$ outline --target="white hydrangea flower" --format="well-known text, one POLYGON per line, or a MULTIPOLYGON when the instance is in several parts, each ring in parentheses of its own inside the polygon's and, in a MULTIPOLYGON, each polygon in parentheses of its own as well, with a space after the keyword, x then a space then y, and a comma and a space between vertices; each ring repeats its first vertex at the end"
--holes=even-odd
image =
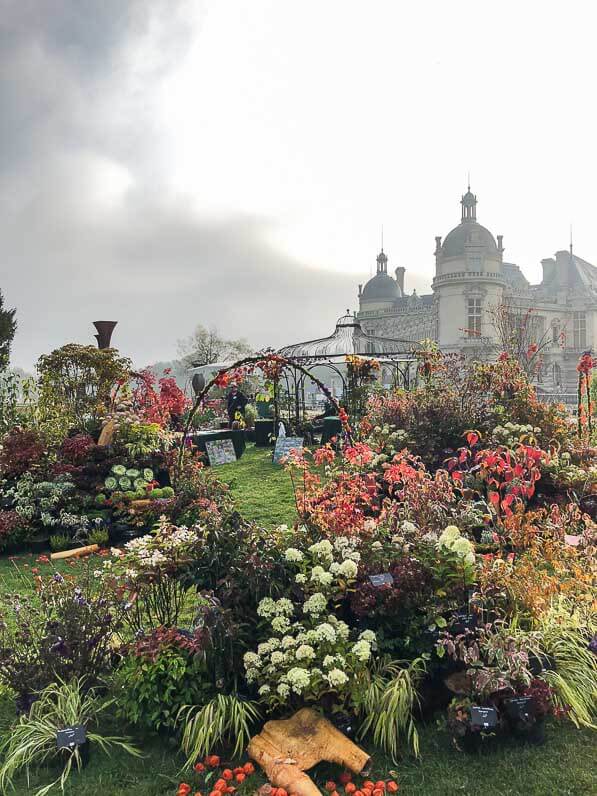
POLYGON ((326 655, 323 660, 323 666, 327 669, 328 669, 332 668, 335 664, 335 660, 334 656, 330 655, 326 655))
POLYGON ((260 687, 258 691, 259 695, 263 696, 269 694, 271 690, 270 686, 266 684, 265 684, 260 687))
POLYGON ((274 665, 278 665, 284 662, 286 656, 285 656, 283 652, 279 651, 274 651, 271 655, 271 663, 274 665))
POLYGON ((338 570, 338 574, 346 578, 351 579, 355 578, 357 574, 358 569, 357 565, 354 561, 350 559, 345 559, 340 565, 338 570))
POLYGON ((290 628, 290 621, 287 617, 283 616, 275 616, 271 621, 271 625, 273 630, 278 633, 286 633, 290 628))
POLYGON ((290 688, 288 684, 283 682, 281 682, 277 687, 277 691, 278 695, 285 699, 289 696, 290 692, 290 688))
POLYGON ((382 543, 378 540, 376 540, 376 541, 372 543, 371 548, 374 550, 378 550, 382 549, 382 543))
POLYGON ((320 624, 316 629, 317 636, 319 641, 326 642, 333 644, 336 640, 336 632, 334 628, 331 624, 323 622, 325 623, 320 624))
POLYGON ((409 521, 404 521, 401 525, 401 530, 402 528, 403 533, 408 533, 413 534, 417 532, 418 530, 417 526, 413 523, 409 521))
POLYGON ((297 642, 296 639, 291 636, 287 635, 283 637, 281 641, 281 645, 283 649, 288 649, 296 645, 297 642))
POLYGON ((305 669, 300 667, 292 667, 287 674, 287 679, 292 689, 295 693, 300 694, 303 690, 309 686, 310 680, 309 672, 305 669))
POLYGON ((342 640, 348 640, 350 633, 350 629, 348 625, 343 621, 339 620, 335 627, 336 632, 338 637, 342 640))
POLYGON ((261 600, 257 608, 257 615, 263 617, 268 618, 275 613, 275 603, 273 599, 269 597, 266 597, 261 600))
POLYGON ((306 583, 307 580, 306 575, 302 573, 298 573, 295 577, 295 582, 298 584, 302 584, 306 583))
POLYGON ((337 668, 333 668, 325 675, 325 679, 327 680, 331 687, 339 687, 347 683, 349 679, 346 673, 337 668))
POLYGON ((312 545, 308 548, 309 552, 314 556, 325 559, 328 559, 332 558, 333 548, 331 543, 327 540, 323 540, 319 542, 312 545))
POLYGON ((295 654, 297 660, 313 660, 316 656, 315 651, 312 646, 306 644, 302 644, 296 649, 295 654))
POLYGON ((351 651, 360 662, 365 662, 369 660, 371 656, 371 645, 367 641, 363 640, 359 640, 352 647, 351 651))
POLYGON ((326 572, 320 565, 315 566, 311 572, 310 580, 323 586, 327 586, 331 585, 333 578, 332 572, 326 572))
POLYGON ((262 663, 261 659, 258 654, 248 651, 243 657, 243 661, 246 669, 253 668, 259 668, 262 663))
POLYGON ((363 640, 371 644, 373 644, 376 640, 376 636, 375 632, 369 629, 367 629, 360 633, 358 640, 363 640))
POLYGON ((285 557, 286 561, 294 563, 297 562, 301 562, 304 558, 304 554, 299 550, 295 548, 288 548, 285 552, 285 557))
POLYGON ((334 574, 337 574, 339 570, 340 566, 339 562, 333 562, 330 566, 329 571, 334 574))
POLYGON ((257 654, 262 657, 267 655, 274 650, 270 643, 271 639, 270 641, 259 643, 257 650, 257 654))
POLYGON ((294 605, 290 599, 286 598, 279 598, 275 603, 275 613, 280 616, 280 615, 291 616, 294 612, 294 605))
POLYGON ((322 613, 327 607, 327 599, 322 593, 316 592, 307 599, 304 604, 303 607, 304 612, 308 614, 314 614, 316 615, 322 613))
POLYGON ((251 668, 246 670, 246 679, 248 683, 251 683, 258 679, 258 678, 260 674, 258 669, 254 668, 251 668))

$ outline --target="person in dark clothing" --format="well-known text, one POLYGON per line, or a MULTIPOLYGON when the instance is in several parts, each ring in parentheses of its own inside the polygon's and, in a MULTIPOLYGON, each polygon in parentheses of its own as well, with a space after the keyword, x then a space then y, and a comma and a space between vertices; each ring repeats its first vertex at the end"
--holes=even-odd
POLYGON ((227 397, 227 410, 230 424, 232 425, 236 418, 237 412, 241 414, 244 419, 244 413, 248 400, 244 394, 239 390, 237 385, 233 385, 227 397))

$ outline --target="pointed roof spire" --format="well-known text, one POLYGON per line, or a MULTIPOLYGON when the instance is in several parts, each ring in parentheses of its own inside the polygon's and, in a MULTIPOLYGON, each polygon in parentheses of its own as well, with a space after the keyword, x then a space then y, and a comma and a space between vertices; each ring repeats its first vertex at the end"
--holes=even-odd
POLYGON ((477 200, 476 195, 473 194, 470 189, 470 181, 469 182, 467 193, 462 196, 461 203, 462 209, 461 222, 476 221, 476 210, 477 200))

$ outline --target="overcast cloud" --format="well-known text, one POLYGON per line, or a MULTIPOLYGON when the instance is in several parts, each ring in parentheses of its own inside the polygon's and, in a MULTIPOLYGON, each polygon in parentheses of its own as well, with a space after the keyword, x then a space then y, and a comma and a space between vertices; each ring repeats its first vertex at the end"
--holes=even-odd
POLYGON ((40 354, 68 341, 93 342, 92 320, 119 320, 113 342, 139 364, 175 357, 177 339, 189 335, 195 323, 216 324, 225 335, 247 337, 255 346, 280 345, 327 334, 345 307, 357 308, 356 285, 366 280, 374 263, 382 224, 391 267, 407 266, 407 288, 428 291, 433 272, 434 235, 444 235, 459 221, 459 199, 470 169, 481 222, 504 237, 507 259, 518 263, 532 280, 538 277, 540 260, 567 246, 569 223, 574 223, 575 251, 596 263, 595 215, 594 4, 587 2, 356 2, 348 0, 188 0, 0 0, 0 285, 8 305, 17 307, 19 325, 12 362, 30 369, 40 354))

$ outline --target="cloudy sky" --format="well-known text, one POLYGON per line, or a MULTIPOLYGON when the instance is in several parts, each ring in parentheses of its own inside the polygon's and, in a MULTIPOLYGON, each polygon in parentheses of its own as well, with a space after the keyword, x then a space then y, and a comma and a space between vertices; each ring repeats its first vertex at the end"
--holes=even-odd
POLYGON ((595 109, 594 2, 479 0, 475 3, 452 0, 177 0, 0 0, 0 285, 8 305, 18 307, 19 330, 13 349, 13 363, 30 369, 40 353, 69 341, 93 342, 92 320, 119 320, 113 343, 140 364, 175 356, 177 339, 188 335, 196 323, 213 324, 230 336, 246 335, 255 346, 279 345, 329 333, 345 307, 356 308, 356 285, 368 278, 379 249, 381 224, 391 268, 405 265, 407 289, 428 292, 433 272, 434 235, 445 235, 460 219, 459 201, 468 171, 479 200, 478 219, 503 238, 508 260, 518 263, 532 280, 539 276, 540 260, 567 246, 571 222, 577 254, 597 263, 594 196, 597 174, 595 109))

